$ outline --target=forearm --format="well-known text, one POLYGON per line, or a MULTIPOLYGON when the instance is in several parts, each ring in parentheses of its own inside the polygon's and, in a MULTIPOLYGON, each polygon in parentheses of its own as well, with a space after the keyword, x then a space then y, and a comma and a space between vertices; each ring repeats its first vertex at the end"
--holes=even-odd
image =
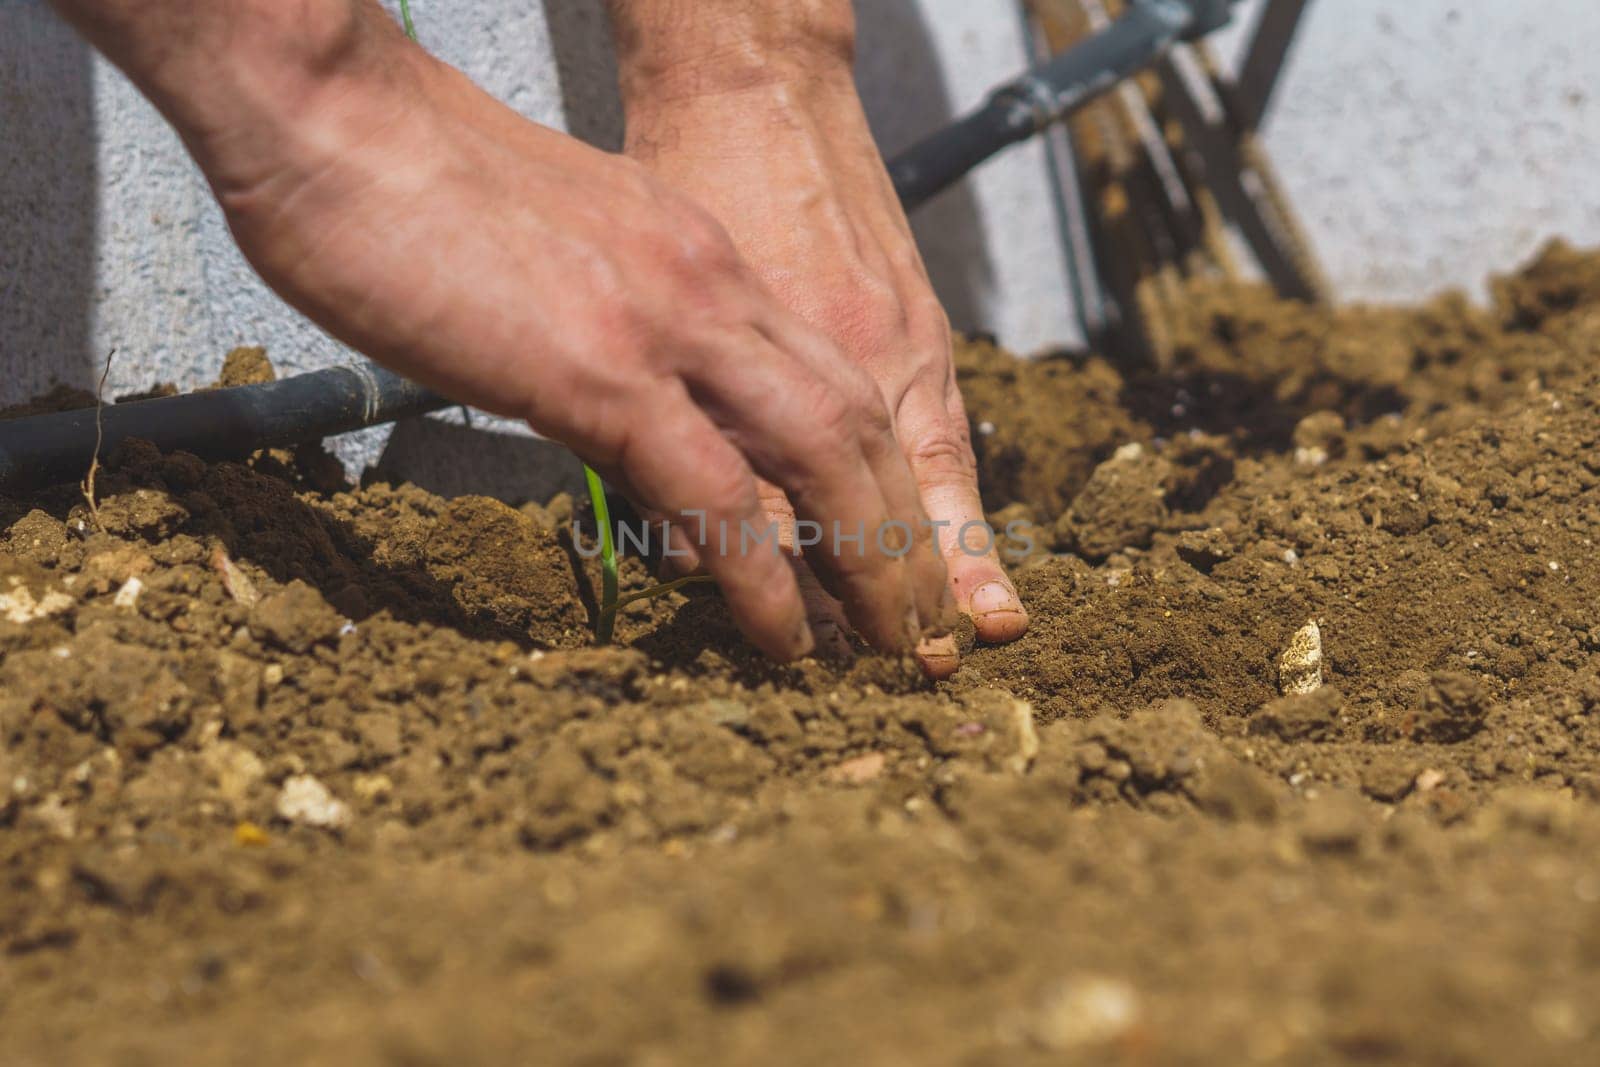
POLYGON ((173 124, 213 180, 227 183, 236 176, 227 173, 236 161, 259 160, 264 164, 291 140, 311 140, 325 135, 339 117, 338 99, 355 86, 399 77, 404 65, 394 61, 409 44, 375 0, 228 0, 219 3, 188 0, 52 0, 56 8, 139 87, 173 124))
POLYGON ((856 31, 851 0, 607 0, 616 42, 623 99, 629 109, 646 103, 707 95, 736 94, 750 90, 820 82, 833 86, 850 79, 856 31))

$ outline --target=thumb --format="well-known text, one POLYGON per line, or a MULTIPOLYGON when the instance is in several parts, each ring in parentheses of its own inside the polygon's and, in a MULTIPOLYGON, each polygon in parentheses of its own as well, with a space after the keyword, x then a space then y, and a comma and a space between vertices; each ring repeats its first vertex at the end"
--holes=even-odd
POLYGON ((943 402, 921 404, 910 394, 902 405, 900 425, 909 464, 920 491, 923 505, 935 527, 958 609, 972 617, 979 639, 993 644, 1013 641, 1027 631, 1029 617, 999 558, 995 535, 985 520, 965 413, 953 381, 943 402))

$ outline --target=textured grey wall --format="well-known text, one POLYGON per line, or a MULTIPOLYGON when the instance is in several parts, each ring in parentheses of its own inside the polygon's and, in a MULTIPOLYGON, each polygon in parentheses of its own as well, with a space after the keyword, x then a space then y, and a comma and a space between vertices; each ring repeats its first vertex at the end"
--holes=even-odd
MULTIPOLYGON (((1318 0, 1312 7, 1267 126, 1268 143, 1343 296, 1406 300, 1451 285, 1477 285, 1486 271, 1510 268, 1553 233, 1600 242, 1600 194, 1592 192, 1600 161, 1600 5, 1590 0, 1546 0, 1539 4, 1318 0)), ((233 249, 219 215, 174 137, 118 73, 88 53, 40 0, 0 0, 0 404, 35 394, 53 380, 89 385, 107 348, 119 348, 111 389, 126 392, 166 379, 188 388, 211 379, 225 350, 239 343, 265 343, 284 372, 316 368, 351 356, 267 292, 233 249)), ((1018 148, 924 209, 915 223, 936 282, 958 326, 987 329, 1024 352, 1076 339, 1040 148, 1018 148)), ((617 141, 619 118, 599 0, 419 0, 417 14, 423 42, 528 116, 609 146, 617 141)), ((858 74, 879 141, 891 152, 981 99, 985 90, 1025 64, 1013 0, 858 0, 862 44, 858 74)), ((543 457, 533 446, 509 440, 501 423, 497 447, 463 447, 461 430, 425 425, 395 435, 386 464, 447 489, 475 486, 509 493, 543 457)), ((389 436, 381 431, 346 438, 339 448, 352 467, 375 461, 389 436)))
POLYGON ((1585 245, 1600 241, 1600 3, 1590 0, 1497 3, 1450 0, 1313 0, 1266 122, 1266 142, 1342 298, 1400 302, 1459 286, 1481 296, 1485 273, 1512 269, 1552 236, 1563 235, 1585 245))

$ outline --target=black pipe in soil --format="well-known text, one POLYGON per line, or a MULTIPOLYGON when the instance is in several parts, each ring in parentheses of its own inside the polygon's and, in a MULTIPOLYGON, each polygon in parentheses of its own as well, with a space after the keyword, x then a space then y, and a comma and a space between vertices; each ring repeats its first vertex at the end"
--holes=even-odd
MULTIPOLYGON (((129 438, 146 439, 165 451, 181 449, 209 458, 244 455, 261 448, 294 445, 441 408, 449 401, 375 364, 363 363, 308 373, 273 382, 105 406, 101 409, 102 457, 129 438)), ((84 478, 93 458, 97 438, 96 409, 86 408, 66 412, 0 421, 0 488, 9 491, 84 478)))
MULTIPOLYGON (((1126 14, 1098 34, 992 93, 985 106, 925 139, 887 164, 897 192, 908 209, 913 209, 1007 147, 1031 137, 1161 56, 1176 40, 1212 30, 1226 22, 1231 0, 1131 0, 1126 14)), ((164 450, 184 450, 210 458, 243 455, 257 449, 298 444, 447 407, 450 401, 376 365, 364 362, 296 376, 278 382, 104 406, 102 456, 130 437, 148 440, 164 450)), ((95 411, 89 409, 0 421, 0 490, 8 491, 83 478, 91 464, 97 435, 95 411)))
POLYGON ((1216 28, 1228 20, 1228 0, 1133 0, 1126 14, 1101 32, 992 92, 982 108, 931 135, 888 163, 894 186, 908 210, 920 205, 1005 148, 1032 137, 1161 57, 1178 40, 1216 28))

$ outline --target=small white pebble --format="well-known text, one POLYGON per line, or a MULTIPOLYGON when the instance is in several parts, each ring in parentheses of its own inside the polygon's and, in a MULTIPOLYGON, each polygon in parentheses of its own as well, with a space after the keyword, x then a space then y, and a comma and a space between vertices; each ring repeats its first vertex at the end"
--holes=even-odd
POLYGON ((1445 775, 1437 770, 1429 768, 1419 772, 1415 780, 1415 788, 1420 793, 1426 793, 1438 787, 1445 780, 1445 775))
POLYGON ((1558 572, 1562 569, 1559 562, 1553 560, 1548 562, 1548 567, 1551 572, 1558 572))
POLYGON ((1325 449, 1317 446, 1297 447, 1293 457, 1295 465, 1307 467, 1318 467, 1326 463, 1329 457, 1325 449))
POLYGON ((1121 1038, 1138 1026, 1142 1013, 1141 999, 1133 986, 1119 979, 1095 975, 1083 975, 1066 981, 1046 994, 1029 1027, 1029 1035, 1035 1043, 1047 1049, 1065 1050, 1105 1044, 1121 1038))
POLYGON ((1279 658, 1279 683, 1281 692, 1287 695, 1302 695, 1312 693, 1321 687, 1323 651, 1320 628, 1315 620, 1310 620, 1296 632, 1279 658))
POLYGON ((343 624, 338 632, 340 636, 347 636, 357 633, 357 627, 353 621, 346 620, 343 624))
POLYGON ((134 608, 144 587, 142 580, 136 576, 128 578, 114 596, 113 603, 115 607, 129 609, 134 608))
POLYGON ((40 828, 63 840, 70 840, 76 836, 76 816, 73 808, 63 801, 59 794, 51 793, 33 808, 30 813, 31 820, 40 828))
POLYGON ((981 421, 978 425, 977 429, 981 436, 991 436, 996 432, 996 428, 995 424, 989 421, 981 421))
POLYGON ((72 607, 75 601, 69 596, 55 589, 45 593, 37 600, 28 588, 22 585, 19 578, 12 576, 10 592, 0 594, 0 616, 12 623, 22 625, 44 618, 63 613, 72 607))
POLYGON ((288 821, 325 829, 337 829, 350 823, 350 813, 348 807, 332 795, 325 785, 311 775, 295 775, 285 780, 276 802, 275 810, 280 817, 288 821))
POLYGON ((1281 557, 1284 563, 1292 566, 1297 565, 1299 561, 1299 556, 1293 548, 1284 550, 1281 557))

